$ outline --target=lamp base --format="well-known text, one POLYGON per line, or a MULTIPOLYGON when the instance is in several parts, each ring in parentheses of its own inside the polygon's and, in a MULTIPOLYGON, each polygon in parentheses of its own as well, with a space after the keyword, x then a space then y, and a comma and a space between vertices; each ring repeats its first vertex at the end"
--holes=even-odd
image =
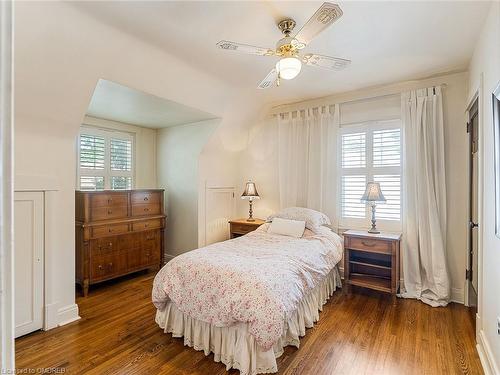
POLYGON ((253 222, 256 220, 252 218, 249 218, 245 221, 249 222, 253 222))
POLYGON ((376 208, 376 204, 374 203, 372 203, 371 208, 372 208, 371 227, 368 231, 368 233, 375 234, 379 234, 380 232, 376 227, 376 218, 375 214, 376 208))

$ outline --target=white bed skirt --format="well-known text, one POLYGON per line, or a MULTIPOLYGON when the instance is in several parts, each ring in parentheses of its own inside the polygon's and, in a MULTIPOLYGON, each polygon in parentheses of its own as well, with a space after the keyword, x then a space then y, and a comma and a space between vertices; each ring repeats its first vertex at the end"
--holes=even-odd
POLYGON ((172 333, 172 337, 184 337, 184 345, 192 347, 196 350, 203 350, 205 355, 214 354, 214 360, 225 364, 227 370, 234 368, 240 370, 241 375, 250 375, 277 372, 276 358, 282 355, 285 346, 290 345, 299 347, 299 337, 304 336, 307 328, 311 328, 319 319, 319 312, 337 287, 341 287, 341 281, 338 267, 335 267, 325 279, 305 296, 298 308, 285 323, 283 333, 279 341, 269 351, 263 351, 249 332, 248 323, 239 323, 226 327, 216 327, 211 324, 194 319, 183 313, 173 303, 169 301, 163 310, 157 310, 156 317, 156 323, 167 333, 172 333))

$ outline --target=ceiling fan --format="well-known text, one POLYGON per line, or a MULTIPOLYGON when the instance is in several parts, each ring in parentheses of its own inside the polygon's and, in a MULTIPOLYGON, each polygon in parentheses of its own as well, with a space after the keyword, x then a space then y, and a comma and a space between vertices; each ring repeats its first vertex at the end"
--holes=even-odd
POLYGON ((300 51, 315 37, 342 16, 343 12, 337 4, 325 2, 321 6, 294 37, 290 36, 296 24, 295 20, 288 18, 279 22, 277 26, 285 36, 277 42, 275 49, 258 47, 224 40, 217 43, 217 46, 222 49, 236 51, 249 54, 265 56, 278 56, 280 59, 275 66, 258 86, 259 89, 265 89, 274 85, 279 86, 281 78, 287 80, 295 78, 301 71, 302 64, 324 68, 332 70, 341 70, 352 62, 346 59, 309 53, 300 55, 300 51))

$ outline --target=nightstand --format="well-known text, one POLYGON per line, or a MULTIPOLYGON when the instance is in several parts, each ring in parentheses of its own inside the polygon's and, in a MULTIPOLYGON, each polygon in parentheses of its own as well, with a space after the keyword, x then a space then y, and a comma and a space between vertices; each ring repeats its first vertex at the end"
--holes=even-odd
POLYGON ((350 293, 350 287, 354 285, 392 294, 394 298, 399 288, 400 252, 400 246, 401 234, 384 233, 376 234, 371 234, 366 231, 349 230, 343 233, 344 239, 344 278, 347 292, 350 293))
POLYGON ((234 238, 239 237, 255 230, 261 225, 265 223, 265 221, 260 219, 255 219, 255 221, 248 221, 245 219, 238 219, 229 221, 230 227, 230 239, 234 238))

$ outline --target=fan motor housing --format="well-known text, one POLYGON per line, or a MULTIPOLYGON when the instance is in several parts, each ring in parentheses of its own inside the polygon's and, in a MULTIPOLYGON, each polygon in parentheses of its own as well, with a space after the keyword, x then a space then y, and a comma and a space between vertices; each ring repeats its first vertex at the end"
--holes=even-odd
POLYGON ((277 54, 284 56, 293 56, 297 53, 297 49, 293 44, 294 38, 287 36, 278 41, 276 45, 276 50, 277 54))
POLYGON ((284 34, 288 37, 289 35, 293 30, 296 24, 296 22, 292 19, 284 19, 278 23, 278 27, 282 32, 284 34))

